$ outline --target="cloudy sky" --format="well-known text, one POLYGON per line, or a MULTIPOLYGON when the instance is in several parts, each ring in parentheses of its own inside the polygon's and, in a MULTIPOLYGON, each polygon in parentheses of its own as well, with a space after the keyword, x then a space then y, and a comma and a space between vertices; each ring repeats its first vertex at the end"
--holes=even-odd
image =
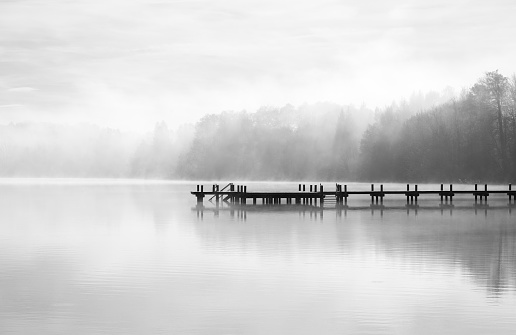
POLYGON ((486 71, 498 69, 507 76, 516 71, 516 19, 516 0, 401 1, 261 0, 0 0, 0 123, 24 121, 89 122, 127 129, 150 129, 156 121, 166 120, 171 126, 196 120, 204 114, 230 110, 253 110, 262 105, 300 104, 304 102, 328 101, 380 107, 417 91, 443 90, 447 85, 459 89, 471 85, 486 71))

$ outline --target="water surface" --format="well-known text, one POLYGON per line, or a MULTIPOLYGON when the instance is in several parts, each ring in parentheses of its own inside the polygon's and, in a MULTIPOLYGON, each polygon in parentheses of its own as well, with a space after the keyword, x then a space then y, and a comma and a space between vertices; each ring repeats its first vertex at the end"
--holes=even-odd
MULTIPOLYGON (((187 183, 64 180, 50 181, 3 181, 0 186, 0 334, 340 334, 347 333, 380 334, 516 334, 516 213, 509 213, 506 196, 490 199, 490 208, 474 210, 469 197, 455 200, 456 208, 440 211, 437 198, 419 199, 423 208, 405 210, 403 198, 386 199, 384 211, 367 209, 368 198, 350 200, 349 204, 363 209, 338 210, 301 207, 261 207, 232 210, 226 206, 217 211, 206 201, 204 210, 197 210, 195 198, 188 193, 196 187, 187 183)), ((297 190, 297 184, 267 184, 247 183, 249 189, 297 190)), ((404 189, 405 185, 390 184, 389 188, 404 189)), ((353 185, 364 189, 370 185, 353 185)))

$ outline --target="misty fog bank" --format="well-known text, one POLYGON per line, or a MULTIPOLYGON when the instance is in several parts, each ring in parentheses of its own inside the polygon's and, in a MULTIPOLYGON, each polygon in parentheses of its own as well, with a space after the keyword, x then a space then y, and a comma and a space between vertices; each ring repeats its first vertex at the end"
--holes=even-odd
POLYGON ((157 123, 153 131, 144 135, 84 124, 70 126, 40 123, 22 123, 0 126, 0 177, 83 177, 195 179, 212 180, 305 180, 338 181, 351 180, 374 181, 499 181, 514 180, 516 173, 516 77, 507 78, 497 72, 488 72, 457 98, 450 89, 440 93, 414 94, 409 99, 382 109, 372 110, 366 107, 343 106, 331 103, 306 104, 301 106, 263 107, 255 112, 224 112, 205 116, 195 124, 175 128, 162 122, 157 123))
POLYGON ((70 125, 62 125, 46 123, 20 123, 0 126, 0 177, 84 177, 107 178, 173 178, 178 156, 187 148, 193 135, 193 126, 183 126, 175 131, 170 130, 164 122, 156 123, 154 131, 144 135, 86 124, 70 125))

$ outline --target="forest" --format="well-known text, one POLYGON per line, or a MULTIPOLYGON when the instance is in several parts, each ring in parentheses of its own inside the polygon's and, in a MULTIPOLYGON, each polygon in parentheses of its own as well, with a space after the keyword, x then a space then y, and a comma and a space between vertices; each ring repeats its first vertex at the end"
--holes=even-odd
POLYGON ((461 182, 492 181, 514 181, 516 177, 516 75, 508 78, 496 71, 488 72, 469 89, 464 91, 460 96, 426 111, 418 113, 404 120, 398 113, 389 109, 385 110, 363 134, 360 146, 359 178, 365 180, 422 181, 457 181, 461 182))
POLYGON ((185 125, 172 129, 163 122, 158 122, 152 132, 144 135, 86 124, 70 125, 23 123, 0 126, 0 177, 77 177, 221 180, 308 180, 331 181, 468 182, 503 182, 516 180, 516 75, 506 77, 497 71, 486 73, 469 88, 456 95, 449 92, 411 95, 410 99, 392 104, 386 108, 373 110, 366 107, 345 106, 327 102, 297 106, 263 107, 254 112, 230 111, 206 115, 194 125, 185 125))

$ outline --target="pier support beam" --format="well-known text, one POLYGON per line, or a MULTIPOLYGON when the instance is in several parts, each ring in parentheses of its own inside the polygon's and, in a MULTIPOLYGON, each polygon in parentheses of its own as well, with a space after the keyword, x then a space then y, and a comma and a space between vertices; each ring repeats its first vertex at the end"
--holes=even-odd
POLYGON ((204 194, 198 193, 196 196, 197 201, 198 205, 199 203, 202 204, 203 202, 204 194))
POLYGON ((320 207, 322 208, 324 205, 324 189, 322 184, 320 184, 320 207))

